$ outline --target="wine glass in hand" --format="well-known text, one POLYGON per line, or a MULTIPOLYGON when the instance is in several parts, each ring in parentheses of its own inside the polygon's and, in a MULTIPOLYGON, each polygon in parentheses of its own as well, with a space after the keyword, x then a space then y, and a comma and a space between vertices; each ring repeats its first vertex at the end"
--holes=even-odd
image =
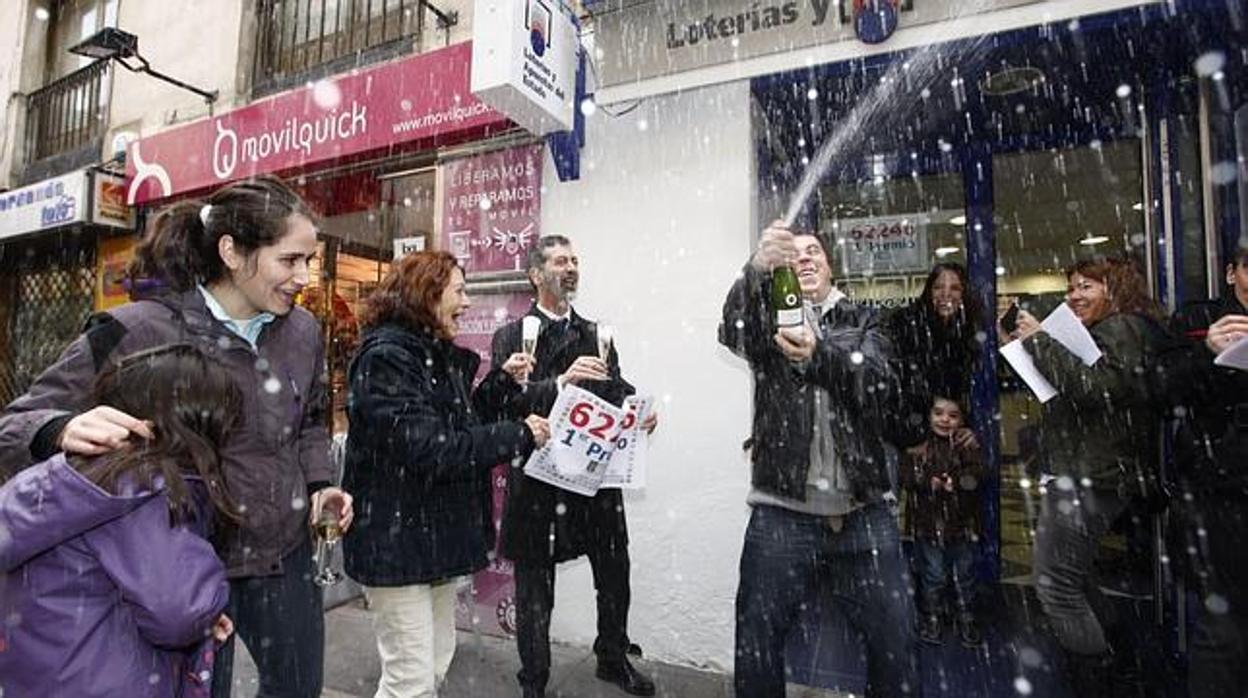
POLYGON ((316 538, 316 573, 313 580, 318 586, 326 587, 338 583, 342 578, 342 573, 333 568, 333 552, 341 539, 342 531, 340 524, 340 516, 335 507, 327 505, 321 510, 314 527, 316 538))
POLYGON ((522 324, 522 352, 533 357, 540 330, 540 319, 531 315, 523 317, 522 324))
POLYGON ((599 359, 606 363, 613 343, 614 328, 611 325, 599 323, 597 327, 597 347, 599 359))

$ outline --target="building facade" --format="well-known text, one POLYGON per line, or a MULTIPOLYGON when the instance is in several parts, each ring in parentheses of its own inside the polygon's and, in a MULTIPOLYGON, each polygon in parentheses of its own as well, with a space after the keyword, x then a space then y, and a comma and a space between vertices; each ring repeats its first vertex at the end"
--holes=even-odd
MULTIPOLYGON (((562 182, 546 145, 475 100, 467 84, 474 4, 463 0, 219 0, 17 0, 0 4, 0 87, 13 96, 0 114, 0 197, 71 174, 126 173, 123 195, 133 215, 257 172, 275 172, 293 181, 323 216, 321 269, 303 301, 325 321, 340 432, 344 369, 353 347, 355 307, 403 250, 431 247, 453 250, 467 266, 475 305, 464 342, 483 351, 493 328, 527 308, 529 298, 519 265, 526 247, 542 232, 571 236, 583 261, 578 311, 614 325, 625 376, 657 399, 662 422, 651 446, 646 490, 627 493, 634 585, 630 633, 651 658, 724 670, 731 668, 737 566, 747 514, 750 371, 715 342, 721 303, 767 221, 791 217, 843 241, 835 276, 851 296, 887 307, 915 296, 933 260, 965 262, 985 309, 1016 298, 1041 311, 1059 301, 1065 266, 1089 251, 1119 251, 1139 258, 1168 307, 1217 294, 1226 256, 1243 234, 1248 131, 1245 17, 1237 3, 1191 0, 886 0, 897 21, 855 14, 856 2, 720 0, 597 0, 581 8, 589 81, 579 179, 562 182), (80 61, 66 49, 111 25, 138 37, 141 53, 157 70, 217 95, 215 102, 114 64, 80 61)), ((77 331, 86 314, 125 297, 118 281, 137 223, 102 223, 85 215, 0 239, 0 399, 14 395, 77 331)), ((976 390, 976 426, 1000 475, 990 498, 984 576, 1025 581, 1031 554, 1017 486, 1026 473, 1026 424, 1036 409, 1026 395, 997 381, 993 339, 988 337, 976 390)), ((581 560, 560 571, 552 636, 573 644, 593 643, 595 603, 590 567, 581 560)), ((477 622, 499 633, 511 629, 504 564, 478 580, 477 622)), ((828 647, 802 655, 797 679, 852 688, 861 667, 838 664, 828 647)))

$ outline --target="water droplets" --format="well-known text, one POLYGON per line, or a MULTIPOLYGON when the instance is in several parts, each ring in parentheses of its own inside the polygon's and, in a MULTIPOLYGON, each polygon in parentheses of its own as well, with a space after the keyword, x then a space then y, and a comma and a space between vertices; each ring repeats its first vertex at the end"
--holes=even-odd
POLYGON ((1215 593, 1208 595, 1204 600, 1204 606, 1211 614, 1218 615, 1226 615, 1229 611, 1229 603, 1225 596, 1215 593))
POLYGON ((318 81, 312 86, 312 98, 317 107, 325 111, 332 111, 337 109, 341 105, 342 97, 342 92, 336 82, 327 79, 318 81))
POLYGON ((1208 78, 1213 76, 1222 71, 1226 63, 1226 57, 1224 53, 1220 51, 1210 51, 1202 54, 1194 61, 1193 67, 1197 75, 1203 78, 1208 78))

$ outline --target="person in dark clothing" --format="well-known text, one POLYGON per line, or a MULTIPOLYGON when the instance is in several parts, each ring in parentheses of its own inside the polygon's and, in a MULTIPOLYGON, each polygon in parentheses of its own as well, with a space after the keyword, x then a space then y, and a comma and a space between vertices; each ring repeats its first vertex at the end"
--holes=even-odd
POLYGON ((519 460, 550 436, 545 418, 530 414, 525 420, 483 424, 472 406, 470 390, 480 359, 475 352, 451 344, 459 329, 458 318, 469 306, 464 275, 453 256, 445 252, 417 252, 397 261, 367 301, 361 314, 362 343, 349 368, 348 431, 344 483, 354 494, 359 517, 344 544, 346 572, 366 587, 383 667, 377 698, 433 697, 453 658, 456 639, 454 616, 458 578, 484 568, 493 545, 491 469, 499 462, 519 460))
POLYGON ((955 436, 963 424, 962 410, 956 401, 937 396, 929 411, 929 431, 927 439, 906 451, 901 462, 902 482, 908 496, 906 509, 908 533, 913 536, 920 575, 921 616, 919 634, 921 640, 934 644, 941 643, 943 598, 948 578, 952 577, 956 606, 955 626, 961 643, 968 648, 979 647, 983 642, 973 614, 975 583, 973 567, 980 535, 981 487, 983 460, 977 445, 957 443, 955 436))
POLYGON ((832 588, 834 605, 865 639, 868 696, 919 695, 912 599, 895 517, 883 496, 892 490, 883 436, 895 388, 890 368, 891 347, 872 310, 852 304, 833 285, 828 250, 818 236, 793 232, 778 221, 764 231, 758 247, 727 295, 719 328, 719 342, 748 361, 755 378, 753 427, 750 440, 752 513, 744 539, 736 604, 735 689, 740 698, 781 697, 785 694, 785 651, 789 634, 816 589, 832 588), (804 297, 805 324, 778 329, 770 304, 773 268, 793 263, 804 297))
MULTIPOLYGON (((965 266, 952 262, 941 262, 934 265, 927 278, 921 295, 910 304, 891 314, 885 321, 885 327, 894 345, 894 370, 901 389, 900 400, 903 417, 901 434, 894 435, 900 446, 907 447, 924 441, 928 428, 928 413, 937 395, 968 406, 974 368, 983 344, 979 326, 981 314, 975 296, 971 291, 965 266)), ((968 429, 960 429, 959 442, 966 443, 974 434, 968 429)))
POLYGON ((1020 310, 1015 336, 1022 338, 1037 367, 1059 393, 1044 404, 1038 440, 1044 492, 1034 547, 1036 591, 1056 637, 1066 653, 1070 678, 1079 697, 1110 695, 1110 686, 1139 674, 1129 647, 1112 647, 1106 638, 1110 620, 1093 573, 1101 540, 1124 513, 1133 498, 1150 496, 1146 489, 1156 484, 1156 440, 1160 419, 1154 405, 1149 376, 1157 370, 1157 357, 1165 335, 1157 320, 1160 315, 1136 266, 1128 260, 1105 258, 1080 262, 1069 270, 1066 301, 1103 354, 1091 367, 1042 329, 1037 319, 1020 310))
POLYGON ((237 507, 224 485, 217 451, 236 424, 241 396, 227 373, 190 345, 174 344, 134 353, 99 374, 91 400, 146 421, 153 438, 133 438, 114 451, 95 456, 57 454, 40 464, 26 468, 0 488, 0 618, 0 694, 15 696, 133 696, 166 697, 198 695, 210 680, 214 648, 232 632, 231 620, 223 614, 230 593, 224 567, 206 538, 214 523, 238 519, 237 507))
POLYGON ((1239 247, 1225 272, 1229 290, 1222 299, 1189 306, 1172 318, 1172 328, 1180 343, 1162 356, 1167 397, 1176 407, 1180 426, 1175 443, 1176 474, 1183 496, 1178 498, 1181 559, 1186 558, 1201 602, 1191 631, 1188 685, 1192 698, 1236 695, 1248 685, 1248 549, 1243 542, 1248 535, 1248 372, 1214 365, 1214 357, 1248 333, 1248 247, 1239 247))
MULTIPOLYGON (((95 375, 129 353, 168 343, 189 342, 226 367, 244 396, 240 417, 247 428, 233 431, 220 452, 225 482, 241 508, 241 523, 217 528, 212 539, 232 581, 228 613, 258 666, 260 696, 319 696, 321 692, 324 627, 321 589, 314 584, 310 525, 326 507, 338 512, 345 531, 353 518, 350 495, 333 485, 326 415, 325 360, 320 326, 312 314, 295 304, 296 295, 309 283, 309 263, 317 251, 315 217, 301 198, 275 177, 262 176, 226 186, 202 201, 189 199, 169 205, 154 217, 139 244, 129 272, 133 289, 155 289, 130 303, 92 317, 85 332, 0 415, 0 473, 12 473, 62 450, 69 454, 100 455, 122 446, 132 436, 151 437, 145 423, 112 407, 90 405, 90 387, 95 375)), ((230 695, 233 638, 218 653, 212 693, 230 695)))
MULTIPOLYGON (((598 678, 614 683, 632 695, 655 695, 655 683, 631 663, 627 623, 630 600, 628 540, 623 499, 619 489, 603 488, 594 497, 585 497, 527 477, 521 468, 513 468, 508 475, 507 494, 500 535, 502 555, 515 563, 517 641, 522 667, 518 675, 525 696, 543 696, 550 670, 549 626, 553 603, 556 564, 588 555, 597 592, 598 634, 594 644, 598 678)), ((564 385, 574 384, 618 405, 635 390, 621 375, 617 353, 612 345, 604 362, 598 355, 597 325, 579 315, 570 305, 579 284, 579 262, 567 237, 544 236, 528 251, 528 275, 538 299, 526 316, 540 321, 540 332, 532 355, 523 352, 523 318, 499 328, 492 340, 492 368, 478 388, 480 405, 489 419, 514 419, 529 414, 548 415, 564 385)), ((651 433, 658 422, 652 415, 641 426, 651 433)))

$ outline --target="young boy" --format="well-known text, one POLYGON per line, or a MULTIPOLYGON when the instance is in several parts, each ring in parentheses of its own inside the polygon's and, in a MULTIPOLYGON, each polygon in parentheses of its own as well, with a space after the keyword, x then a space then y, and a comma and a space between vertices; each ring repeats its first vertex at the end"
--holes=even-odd
POLYGON ((957 609, 955 623, 960 642, 967 648, 979 647, 982 641, 973 616, 974 580, 973 564, 980 533, 980 480, 983 469, 982 456, 974 441, 958 438, 964 423, 962 410, 956 401, 937 396, 929 412, 929 434, 924 442, 907 450, 902 465, 903 483, 909 494, 907 527, 914 540, 921 584, 919 634, 920 640, 939 645, 942 634, 941 609, 947 578, 952 575, 957 609))

